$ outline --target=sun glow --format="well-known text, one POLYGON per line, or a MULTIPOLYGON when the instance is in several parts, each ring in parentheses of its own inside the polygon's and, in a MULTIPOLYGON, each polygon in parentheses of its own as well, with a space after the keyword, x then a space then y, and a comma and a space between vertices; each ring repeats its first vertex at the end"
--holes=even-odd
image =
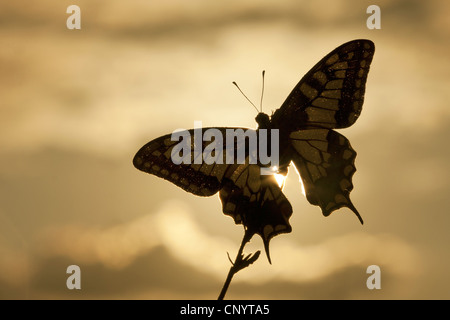
POLYGON ((285 181, 287 177, 287 175, 285 176, 281 174, 278 173, 279 168, 277 167, 279 166, 273 166, 267 169, 269 170, 267 174, 273 174, 274 177, 277 182, 277 183, 282 190, 284 187, 285 181))
POLYGON ((286 177, 287 176, 284 176, 280 174, 275 173, 274 176, 280 188, 283 189, 285 183, 286 177))
POLYGON ((292 162, 292 168, 293 166, 295 170, 299 177, 299 181, 301 185, 301 191, 304 196, 306 196, 306 194, 303 182, 300 174, 298 170, 292 162))
POLYGON ((274 172, 274 176, 280 188, 283 189, 284 187, 285 181, 287 176, 285 176, 276 172, 278 172, 278 168, 279 167, 275 166, 270 169, 274 172))

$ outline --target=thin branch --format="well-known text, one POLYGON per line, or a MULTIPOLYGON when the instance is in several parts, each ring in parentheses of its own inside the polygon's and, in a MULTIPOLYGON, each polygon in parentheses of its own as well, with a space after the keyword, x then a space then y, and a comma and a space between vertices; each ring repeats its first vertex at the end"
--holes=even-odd
POLYGON ((232 264, 222 289, 218 298, 218 300, 223 300, 234 275, 241 270, 247 267, 251 264, 255 262, 258 258, 260 254, 260 251, 255 252, 257 253, 247 255, 245 258, 243 255, 243 250, 247 242, 249 242, 253 234, 251 234, 246 230, 244 234, 243 238, 234 263, 231 260, 228 253, 228 257, 232 264))

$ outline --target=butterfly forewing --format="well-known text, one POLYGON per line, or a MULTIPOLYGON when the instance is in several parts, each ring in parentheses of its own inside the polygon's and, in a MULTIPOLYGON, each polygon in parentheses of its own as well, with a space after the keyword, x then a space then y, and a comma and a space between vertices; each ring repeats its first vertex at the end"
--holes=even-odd
MULTIPOLYGON (((221 182, 226 172, 230 173, 228 165, 216 163, 208 164, 203 161, 197 163, 198 157, 202 157, 202 153, 195 152, 195 148, 194 129, 187 131, 190 138, 189 142, 191 153, 185 156, 190 158, 190 163, 186 163, 175 164, 172 157, 172 151, 181 141, 176 139, 172 142, 172 135, 166 135, 153 140, 142 147, 136 154, 133 160, 134 166, 140 170, 158 176, 171 182, 188 192, 192 193, 199 196, 210 196, 218 192, 221 187, 221 182)), ((202 141, 201 152, 213 141, 202 141)), ((226 128, 213 128, 220 131, 224 135, 226 128)), ((208 129, 204 127, 201 131, 201 136, 208 129)), ((226 153, 224 151, 221 156, 224 157, 226 153)), ((223 157, 221 163, 225 163, 223 157)))
POLYGON ((355 40, 340 46, 327 55, 321 60, 300 80, 281 107, 272 115, 272 121, 276 127, 286 126, 293 131, 310 127, 335 128, 344 128, 352 125, 360 115, 363 103, 367 76, 374 52, 374 44, 368 40, 355 40))

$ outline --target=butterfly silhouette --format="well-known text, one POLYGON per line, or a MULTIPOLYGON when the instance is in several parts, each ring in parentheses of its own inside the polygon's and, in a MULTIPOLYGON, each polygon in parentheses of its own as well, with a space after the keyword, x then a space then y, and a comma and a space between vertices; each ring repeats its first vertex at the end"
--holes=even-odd
MULTIPOLYGON (((261 112, 256 117, 258 129, 279 129, 279 164, 276 172, 285 176, 292 161, 301 178, 306 197, 311 204, 319 206, 325 216, 342 207, 347 207, 353 211, 363 224, 362 218, 350 200, 350 192, 353 188, 352 177, 356 169, 354 163, 356 154, 346 137, 333 130, 351 126, 360 115, 364 98, 366 80, 374 53, 374 44, 369 40, 360 39, 348 42, 335 49, 318 62, 300 81, 294 88, 280 108, 275 111, 271 117, 261 112)), ((211 196, 219 192, 223 212, 233 218, 236 224, 242 224, 251 237, 256 233, 262 237, 267 256, 270 263, 269 241, 278 234, 292 232, 289 219, 293 212, 292 207, 277 182, 274 175, 262 175, 260 169, 263 165, 248 161, 251 150, 246 150, 246 161, 242 163, 216 163, 196 162, 176 164, 171 160, 171 154, 178 141, 172 141, 170 134, 158 138, 144 145, 135 155, 133 163, 136 168, 167 180, 187 191, 199 196, 211 196)), ((236 150, 243 147, 237 144, 230 146, 223 142, 223 150, 232 148, 236 150)), ((209 145, 212 141, 202 141, 202 150, 209 145)), ((227 128, 216 128, 224 135, 227 128)), ((193 128, 189 133, 192 137, 195 132, 193 128)), ((202 134, 209 128, 202 128, 202 134)), ((193 152, 191 160, 196 158, 193 152)), ((191 145, 194 151, 194 140, 191 145)))

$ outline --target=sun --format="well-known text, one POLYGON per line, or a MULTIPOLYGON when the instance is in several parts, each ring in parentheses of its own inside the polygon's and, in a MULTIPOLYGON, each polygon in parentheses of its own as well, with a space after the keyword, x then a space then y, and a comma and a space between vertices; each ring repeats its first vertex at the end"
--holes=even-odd
POLYGON ((280 188, 283 189, 287 176, 283 176, 282 174, 275 173, 274 176, 280 188))
POLYGON ((270 171, 273 172, 273 176, 274 176, 276 181, 280 188, 283 189, 287 176, 287 175, 285 176, 276 172, 278 172, 278 167, 276 166, 272 166, 274 167, 270 167, 270 171))

